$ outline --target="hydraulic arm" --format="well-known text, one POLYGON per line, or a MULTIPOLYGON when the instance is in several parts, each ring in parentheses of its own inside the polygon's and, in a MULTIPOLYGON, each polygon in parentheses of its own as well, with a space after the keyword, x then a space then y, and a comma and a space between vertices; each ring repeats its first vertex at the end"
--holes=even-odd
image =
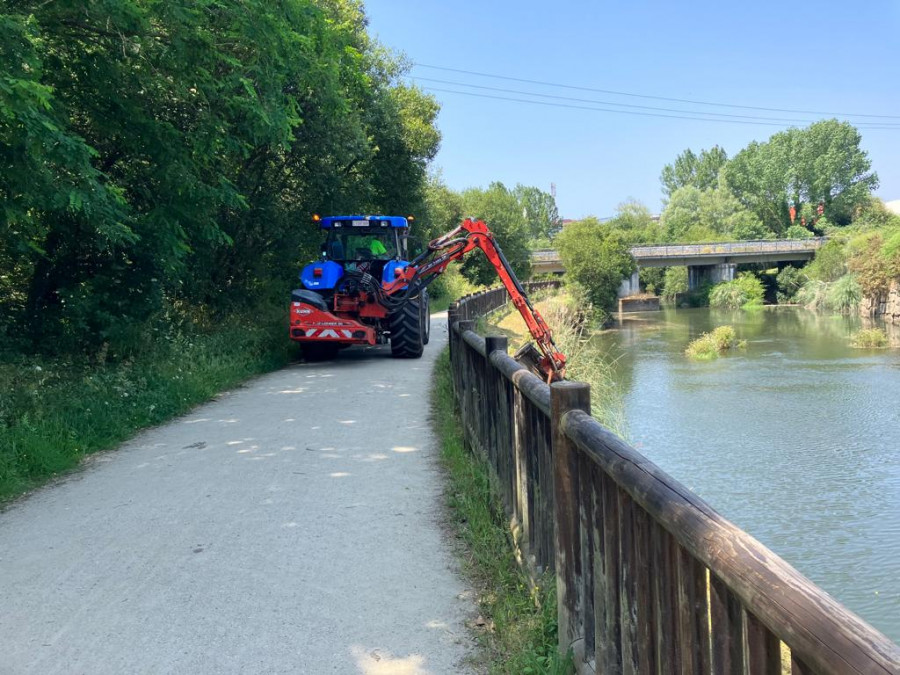
POLYGON ((508 292, 512 302, 523 318, 541 354, 537 366, 549 382, 563 379, 567 358, 556 347, 550 330, 543 318, 530 302, 525 291, 490 231, 483 221, 467 219, 452 231, 430 242, 426 251, 398 273, 398 278, 384 289, 387 295, 400 295, 404 297, 426 286, 445 270, 450 263, 460 259, 476 248, 481 250, 495 269, 501 281, 508 292))

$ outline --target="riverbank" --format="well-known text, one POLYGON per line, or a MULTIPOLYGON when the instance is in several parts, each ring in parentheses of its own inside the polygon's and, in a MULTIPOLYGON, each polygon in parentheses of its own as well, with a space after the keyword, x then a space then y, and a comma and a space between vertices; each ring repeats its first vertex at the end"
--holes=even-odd
POLYGON ((284 331, 280 313, 264 312, 254 319, 234 317, 216 326, 214 331, 193 330, 161 336, 151 348, 130 360, 111 363, 5 355, 0 366, 0 504, 75 468, 85 456, 117 446, 140 430, 170 420, 249 378, 281 367, 289 361, 294 350, 284 331))
POLYGON ((466 449, 453 391, 448 351, 444 350, 436 363, 432 393, 432 425, 440 440, 442 460, 447 472, 448 486, 446 492, 456 534, 465 543, 464 570, 476 587, 481 615, 473 627, 484 647, 484 667, 494 673, 540 673, 567 675, 572 672, 571 660, 560 658, 557 648, 555 577, 547 575, 534 587, 516 560, 502 505, 491 485, 487 464, 466 449))

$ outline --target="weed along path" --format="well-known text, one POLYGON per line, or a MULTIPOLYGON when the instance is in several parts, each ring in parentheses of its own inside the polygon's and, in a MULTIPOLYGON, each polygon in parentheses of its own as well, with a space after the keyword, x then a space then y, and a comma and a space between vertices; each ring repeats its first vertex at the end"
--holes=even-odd
POLYGON ((144 433, 114 452, 98 455, 81 472, 37 492, 0 513, 0 674, 111 673, 346 673, 415 675, 464 672, 472 643, 464 624, 475 609, 442 526, 442 480, 437 445, 429 424, 429 388, 433 362, 446 343, 446 320, 434 318, 432 341, 421 360, 391 360, 387 348, 345 351, 335 363, 299 364, 255 380, 176 421, 144 433))

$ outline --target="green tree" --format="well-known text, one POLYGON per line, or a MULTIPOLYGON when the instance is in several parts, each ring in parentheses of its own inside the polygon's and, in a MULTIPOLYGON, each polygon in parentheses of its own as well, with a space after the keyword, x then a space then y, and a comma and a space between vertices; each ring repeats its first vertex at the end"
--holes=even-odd
POLYGON ((854 212, 869 200, 870 192, 879 186, 877 175, 871 171, 871 163, 866 152, 860 148, 861 136, 851 124, 834 120, 823 120, 803 129, 794 128, 775 134, 766 143, 752 143, 727 163, 722 173, 724 183, 747 208, 755 212, 765 226, 780 235, 791 225, 790 212, 791 207, 799 217, 805 207, 815 209, 821 204, 826 221, 841 226, 849 224, 854 212))
POLYGON ((616 302, 618 289, 622 281, 634 272, 635 264, 621 232, 603 225, 595 218, 587 218, 580 221, 567 224, 556 239, 562 262, 566 269, 567 278, 579 286, 593 306, 600 310, 610 309, 616 302))
POLYGON ((150 334, 147 321, 198 305, 217 313, 260 303, 267 295, 282 298, 298 262, 314 253, 320 234, 307 223, 312 211, 390 211, 406 213, 424 209, 426 165, 438 149, 435 99, 400 81, 408 65, 370 39, 361 3, 356 0, 192 1, 111 0, 99 3, 16 0, 0 19, 0 193, 5 198, 1 242, 0 322, 52 349, 126 345, 150 334))
POLYGON ((674 299, 677 294, 688 292, 688 274, 687 267, 681 266, 666 268, 665 273, 662 292, 664 297, 669 300, 674 299))
POLYGON ((532 186, 519 185, 514 188, 513 193, 521 206, 530 237, 534 240, 546 240, 551 238, 560 225, 560 218, 554 197, 550 194, 532 186))
MULTIPOLYGON (((501 182, 494 182, 486 189, 473 188, 461 193, 465 216, 483 220, 494 235, 497 242, 519 278, 525 279, 530 275, 531 253, 529 242, 529 228, 521 205, 513 191, 509 190, 501 182)), ((474 283, 480 285, 489 285, 497 281, 496 271, 483 255, 471 254, 462 262, 461 269, 464 276, 474 283)))
POLYGON ((663 168, 660 178, 664 193, 668 199, 679 188, 690 186, 703 190, 711 189, 717 186, 720 171, 728 161, 727 154, 719 145, 707 150, 702 150, 698 157, 689 148, 679 154, 673 164, 668 164, 663 168))
POLYGON ((667 241, 677 242, 710 241, 725 239, 762 239, 770 237, 773 233, 764 227, 758 218, 748 210, 727 190, 714 188, 702 190, 693 186, 685 186, 674 191, 661 217, 661 224, 665 231, 667 241))

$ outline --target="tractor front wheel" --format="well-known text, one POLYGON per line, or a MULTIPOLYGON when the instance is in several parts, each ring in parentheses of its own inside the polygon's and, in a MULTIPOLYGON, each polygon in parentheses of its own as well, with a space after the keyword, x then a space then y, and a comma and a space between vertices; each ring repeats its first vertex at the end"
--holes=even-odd
POLYGON ((390 314, 389 319, 391 352, 394 357, 401 358, 420 358, 424 350, 424 331, 422 305, 421 296, 407 300, 399 309, 390 314))

